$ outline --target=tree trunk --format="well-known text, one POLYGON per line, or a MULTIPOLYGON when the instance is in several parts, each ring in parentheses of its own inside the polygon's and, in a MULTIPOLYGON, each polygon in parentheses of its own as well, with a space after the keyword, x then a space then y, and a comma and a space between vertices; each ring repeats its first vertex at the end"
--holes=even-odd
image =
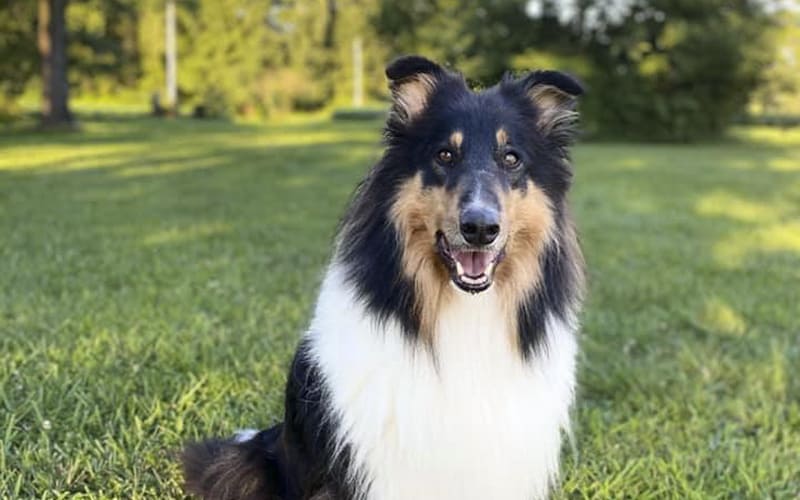
POLYGON ((363 44, 360 36, 356 36, 353 40, 352 45, 353 75, 353 107, 363 107, 363 44))
POLYGON ((38 17, 38 45, 41 58, 43 92, 42 125, 46 127, 55 127, 73 124, 73 116, 69 109, 69 89, 67 77, 67 36, 65 18, 65 11, 68 0, 39 0, 38 17))
POLYGON ((327 0, 326 4, 327 16, 325 22, 325 26, 323 40, 323 46, 327 49, 331 49, 334 47, 335 39, 335 32, 337 12, 338 10, 336 0, 327 0))
POLYGON ((177 63, 176 22, 176 9, 175 0, 167 0, 165 7, 165 66, 166 88, 166 106, 169 113, 177 116, 178 106, 177 63))

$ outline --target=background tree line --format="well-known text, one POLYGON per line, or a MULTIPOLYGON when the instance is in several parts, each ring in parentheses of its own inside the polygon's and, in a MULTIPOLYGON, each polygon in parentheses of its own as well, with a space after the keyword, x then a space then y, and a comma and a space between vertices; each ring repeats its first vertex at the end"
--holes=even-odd
MULTIPOLYGON (((255 116, 347 105, 353 90, 353 42, 357 39, 362 44, 365 92, 370 101, 386 99, 382 70, 387 59, 402 53, 421 53, 459 68, 476 85, 490 84, 507 71, 551 66, 574 72, 591 89, 583 107, 586 127, 594 133, 639 139, 688 140, 717 135, 752 103, 762 112, 800 112, 797 94, 800 77, 800 21, 796 12, 764 0, 426 0, 177 0, 180 102, 189 107, 201 107, 206 114, 255 116)), ((109 97, 143 102, 164 87, 164 0, 69 0, 65 13, 69 87, 72 95, 109 97)), ((37 49, 37 1, 7 0, 0 5, 0 108, 11 111, 19 96, 42 88, 40 55, 37 49)))

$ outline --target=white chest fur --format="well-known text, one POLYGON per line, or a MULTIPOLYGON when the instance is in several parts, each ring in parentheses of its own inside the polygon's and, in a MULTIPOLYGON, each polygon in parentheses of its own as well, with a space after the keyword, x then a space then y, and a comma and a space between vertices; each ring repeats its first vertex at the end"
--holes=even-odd
POLYGON ((577 348, 573 328, 552 318, 548 323, 549 347, 525 362, 512 348, 496 295, 491 290, 474 296, 463 294, 439 316, 436 338, 437 363, 406 340, 399 326, 391 321, 381 326, 370 316, 343 279, 342 271, 333 265, 325 278, 311 329, 311 354, 322 369, 340 425, 337 437, 340 443, 350 443, 355 462, 363 473, 369 500, 459 500, 480 499, 529 500, 544 497, 557 474, 561 430, 567 427, 574 388, 574 360, 577 348))

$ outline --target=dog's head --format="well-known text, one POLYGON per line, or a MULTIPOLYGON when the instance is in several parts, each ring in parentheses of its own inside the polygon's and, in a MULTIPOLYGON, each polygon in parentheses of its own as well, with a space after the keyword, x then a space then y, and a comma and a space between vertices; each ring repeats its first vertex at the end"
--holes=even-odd
POLYGON ((576 99, 582 92, 582 86, 571 77, 555 71, 536 71, 517 78, 507 78, 495 86, 480 92, 471 91, 461 77, 424 58, 412 56, 401 58, 388 65, 387 72, 393 97, 393 108, 387 125, 388 163, 406 171, 391 208, 391 217, 402 240, 404 271, 423 289, 437 288, 437 281, 450 281, 463 291, 477 294, 495 285, 518 295, 537 283, 540 272, 538 260, 545 246, 556 237, 556 220, 571 179, 567 150, 575 135, 576 99))

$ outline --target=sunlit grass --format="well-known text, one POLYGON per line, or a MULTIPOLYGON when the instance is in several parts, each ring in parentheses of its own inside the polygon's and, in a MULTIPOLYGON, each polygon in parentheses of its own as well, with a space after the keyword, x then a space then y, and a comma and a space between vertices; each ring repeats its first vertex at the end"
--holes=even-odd
MULTIPOLYGON (((379 153, 379 124, 296 120, 284 124, 252 125, 123 117, 84 119, 82 132, 66 134, 8 133, 0 141, 0 498, 179 498, 180 476, 172 453, 187 439, 266 424, 280 418, 286 365, 306 323, 336 223, 352 189, 379 153)), ((800 132, 741 128, 731 142, 692 146, 588 144, 577 147, 574 205, 589 265, 590 294, 583 322, 580 401, 575 417, 577 460, 565 453, 565 498, 796 498, 800 493, 800 365, 800 176, 800 132)))
POLYGON ((702 309, 698 313, 696 320, 696 325, 709 332, 739 336, 744 334, 747 330, 747 324, 744 318, 728 304, 717 298, 707 299, 701 305, 702 309))
POLYGON ((714 252, 719 262, 734 266, 740 266, 747 259, 754 260, 760 257, 764 258, 769 254, 780 254, 785 253, 790 255, 800 253, 800 223, 796 220, 791 222, 767 224, 754 230, 745 230, 734 233, 716 243, 714 247, 714 252))
POLYGON ((731 131, 731 135, 738 139, 750 142, 753 141, 763 144, 794 146, 800 143, 800 127, 771 127, 760 126, 756 127, 738 127, 731 131))
POLYGON ((737 196, 724 191, 711 192, 700 198, 696 206, 697 213, 704 216, 728 218, 748 223, 758 224, 778 218, 783 214, 791 212, 793 208, 787 204, 780 206, 774 202, 770 203, 760 202, 737 196))

